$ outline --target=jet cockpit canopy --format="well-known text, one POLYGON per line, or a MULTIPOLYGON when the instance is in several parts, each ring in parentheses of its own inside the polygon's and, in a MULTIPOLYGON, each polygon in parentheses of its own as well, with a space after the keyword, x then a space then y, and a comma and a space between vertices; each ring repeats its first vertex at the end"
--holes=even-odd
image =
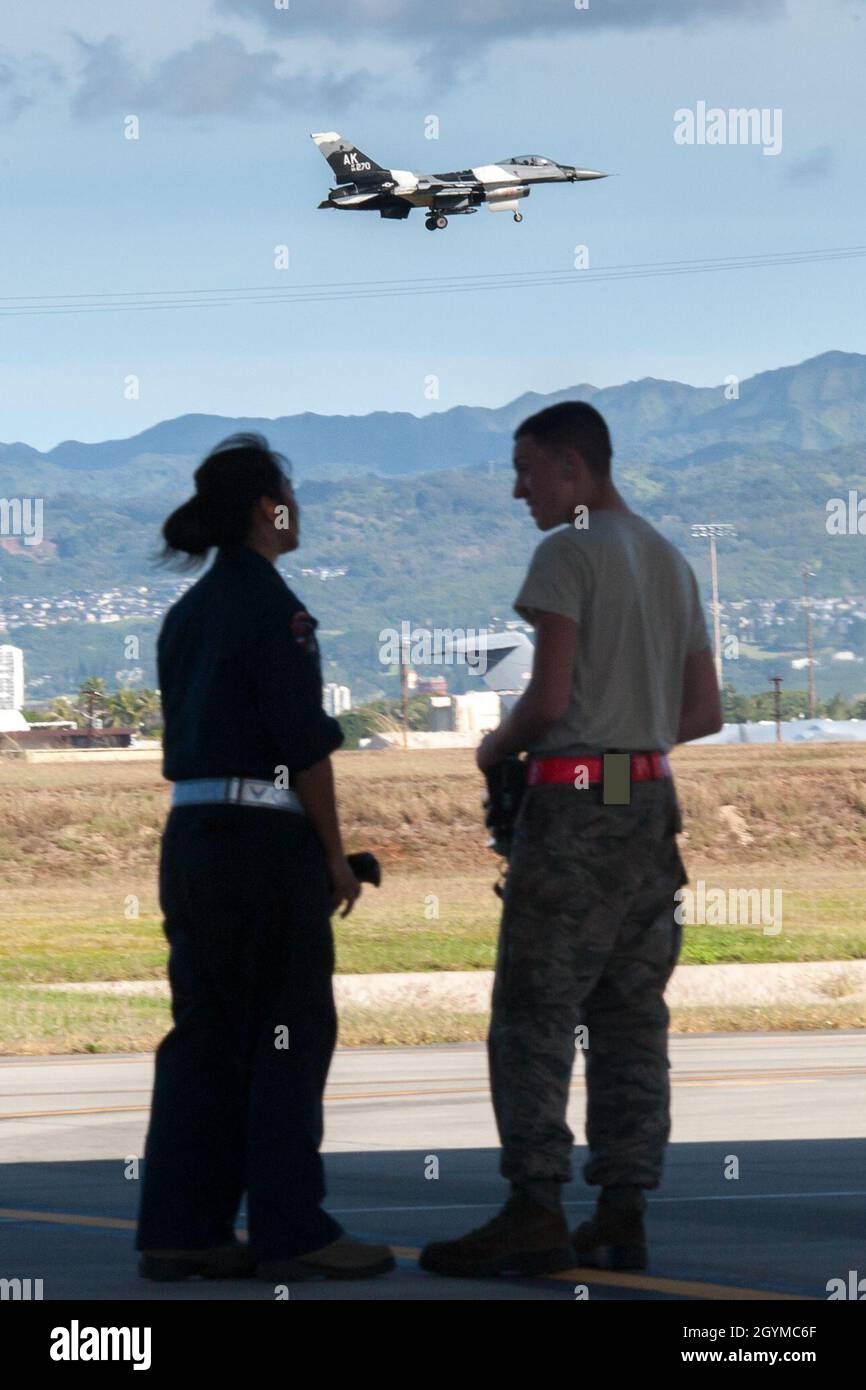
POLYGON ((553 161, 545 157, 534 155, 527 155, 523 156, 516 156, 501 162, 532 167, 553 167, 553 161))

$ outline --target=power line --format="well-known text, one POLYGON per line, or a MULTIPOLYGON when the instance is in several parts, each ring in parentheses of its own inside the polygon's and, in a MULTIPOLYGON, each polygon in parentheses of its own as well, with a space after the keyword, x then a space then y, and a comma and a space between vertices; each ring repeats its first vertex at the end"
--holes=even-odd
POLYGON ((866 245, 785 252, 755 253, 749 255, 615 265, 595 271, 562 268, 536 271, 495 272, 474 275, 335 282, 312 282, 283 290, 271 285, 183 290, 155 290, 58 295, 0 296, 0 317, 126 312, 230 306, 236 304, 296 304, 367 299, 414 297, 435 294, 606 283, 622 280, 659 278, 688 274, 701 274, 854 260, 866 257, 866 245))
POLYGON ((22 308, 0 309, 0 315, 109 311, 179 307, 202 307, 203 301, 190 296, 212 296, 205 304, 304 302, 363 297, 397 296, 428 293, 461 292, 471 289, 529 287, 540 284, 582 283, 736 269, 760 268, 764 266, 797 265, 810 262, 860 258, 866 255, 866 246, 686 261, 640 263, 613 267, 599 271, 545 271, 450 277, 416 277, 406 280, 359 281, 313 283, 284 290, 271 286, 260 286, 177 291, 110 292, 87 296, 20 296, 0 298, 0 306, 26 300, 22 308), (139 298, 163 296, 160 302, 153 304, 105 304, 98 301, 110 298, 139 298), (51 301, 88 298, 90 303, 70 305, 51 301), (255 295, 252 299, 235 298, 243 295, 255 295))
MULTIPOLYGON (((753 253, 743 256, 680 259, 664 262, 654 261, 609 268, 610 272, 643 269, 660 270, 670 267, 701 266, 709 263, 738 265, 742 263, 783 262, 788 258, 862 255, 866 250, 865 246, 854 246, 771 253, 753 253)), ((273 284, 241 287, 216 287, 212 289, 153 290, 149 291, 103 292, 84 294, 0 296, 0 304, 21 301, 143 297, 155 295, 188 295, 267 292, 275 290, 273 284)), ((411 286, 425 283, 482 281, 492 279, 500 280, 507 274, 527 278, 551 274, 551 269, 536 271, 495 272, 463 276, 387 278, 383 280, 328 282, 311 282, 301 288, 308 289, 328 289, 405 284, 411 286)))

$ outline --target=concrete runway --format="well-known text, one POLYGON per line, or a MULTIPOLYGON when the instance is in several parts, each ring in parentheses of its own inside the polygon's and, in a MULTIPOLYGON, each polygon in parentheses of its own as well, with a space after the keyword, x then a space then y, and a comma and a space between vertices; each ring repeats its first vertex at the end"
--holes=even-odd
MULTIPOLYGON (((468 1300, 574 1300, 576 1285, 587 1285, 591 1299, 826 1299, 827 1280, 866 1270, 866 1032, 683 1037, 671 1040, 674 1129, 664 1184, 650 1199, 651 1266, 645 1275, 617 1275, 575 1270, 544 1280, 445 1281, 417 1270, 416 1252, 426 1240, 464 1232, 490 1218, 504 1199, 483 1047, 476 1045, 339 1051, 335 1058, 326 1102, 328 1206, 352 1233, 391 1242, 400 1257, 396 1273, 365 1283, 304 1283, 292 1286, 291 1299, 468 1300)), ((137 1279, 132 1244, 138 1184, 124 1166, 142 1152, 151 1084, 150 1056, 0 1058, 0 1278, 43 1279, 44 1299, 273 1300, 273 1287, 257 1282, 154 1284, 137 1279)), ((591 1211, 594 1196, 579 1179, 583 1152, 578 1146, 567 1211, 575 1223, 591 1211)), ((579 1141, 583 1136, 584 1090, 577 1062, 569 1121, 579 1141)))

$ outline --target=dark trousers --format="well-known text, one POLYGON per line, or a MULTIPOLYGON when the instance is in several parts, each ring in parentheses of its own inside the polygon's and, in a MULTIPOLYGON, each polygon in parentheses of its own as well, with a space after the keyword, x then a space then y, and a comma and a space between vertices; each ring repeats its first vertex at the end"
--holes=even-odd
POLYGON ((683 929, 675 919, 675 891, 687 880, 675 838, 681 822, 672 781, 635 784, 630 806, 603 806, 598 790, 555 785, 530 788, 521 807, 508 874, 495 977, 488 1047, 493 1101, 502 1147, 501 1172, 515 1184, 539 1179, 570 1180, 573 1137, 565 1118, 575 1054, 585 1054, 589 1160, 583 1171, 588 1184, 658 1187, 669 1130, 668 1012, 663 995, 679 953, 683 929))
POLYGON ((160 898, 170 950, 169 967, 174 1025, 157 1050, 151 1118, 146 1147, 137 1244, 138 1249, 202 1249, 230 1240, 242 1193, 246 1192, 250 1243, 262 1257, 291 1256, 314 1250, 336 1238, 342 1228, 320 1208, 326 1189, 319 1147, 323 1132, 322 1096, 336 1037, 336 1016, 332 990, 333 954, 326 861, 318 838, 303 817, 272 809, 237 806, 195 806, 172 809, 163 835, 160 865, 160 898))

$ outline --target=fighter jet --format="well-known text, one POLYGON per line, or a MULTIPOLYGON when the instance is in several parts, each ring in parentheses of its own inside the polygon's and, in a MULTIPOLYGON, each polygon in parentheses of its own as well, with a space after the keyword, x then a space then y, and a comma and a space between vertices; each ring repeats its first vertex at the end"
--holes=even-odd
POLYGON ((429 174, 386 168, 375 162, 336 132, 314 133, 312 138, 332 169, 337 183, 319 208, 377 211, 383 219, 405 219, 416 206, 428 209, 425 226, 432 231, 446 228, 449 216, 474 214, 482 203, 486 203, 491 211, 510 211, 518 224, 524 219, 517 203, 530 195, 532 186, 543 183, 569 183, 606 177, 605 173, 561 164, 539 155, 518 156, 498 162, 451 173, 429 174))

